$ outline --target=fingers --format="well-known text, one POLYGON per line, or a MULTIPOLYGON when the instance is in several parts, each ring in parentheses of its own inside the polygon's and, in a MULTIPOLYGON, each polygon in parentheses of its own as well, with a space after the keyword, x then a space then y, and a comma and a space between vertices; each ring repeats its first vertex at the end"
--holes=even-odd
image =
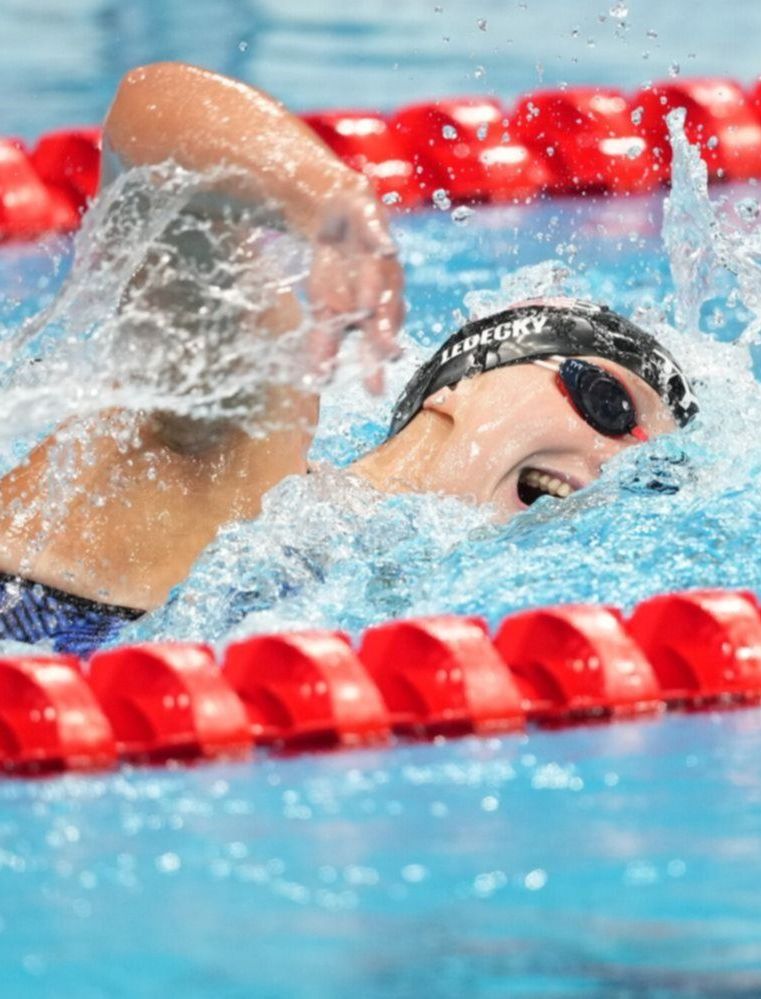
POLYGON ((372 198, 327 212, 315 245, 309 285, 314 321, 308 337, 308 349, 313 372, 322 380, 328 380, 333 374, 342 338, 350 329, 360 328, 362 335, 360 350, 364 384, 371 393, 377 394, 383 389, 383 363, 399 356, 400 351, 396 339, 404 317, 403 288, 403 270, 397 258, 397 249, 388 231, 381 207, 372 198))
POLYGON ((312 321, 307 339, 307 347, 310 370, 320 383, 328 381, 333 375, 337 354, 346 326, 344 318, 350 313, 354 295, 352 282, 338 250, 332 246, 316 246, 309 279, 309 295, 312 305, 312 321))
POLYGON ((380 393, 383 387, 382 364, 386 361, 398 359, 401 351, 396 339, 403 320, 404 310, 402 291, 403 276, 397 260, 378 261, 376 257, 365 261, 360 273, 359 306, 368 312, 368 318, 362 323, 363 343, 362 357, 363 363, 363 376, 368 392, 380 393))

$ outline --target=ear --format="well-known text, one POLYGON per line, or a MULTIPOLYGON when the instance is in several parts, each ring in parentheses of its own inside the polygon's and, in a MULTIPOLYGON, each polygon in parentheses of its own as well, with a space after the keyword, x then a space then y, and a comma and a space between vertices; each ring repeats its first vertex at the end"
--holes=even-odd
POLYGON ((422 409, 427 411, 431 411, 450 418, 454 417, 456 405, 456 398, 455 391, 449 387, 445 387, 436 391, 427 397, 423 402, 422 409))

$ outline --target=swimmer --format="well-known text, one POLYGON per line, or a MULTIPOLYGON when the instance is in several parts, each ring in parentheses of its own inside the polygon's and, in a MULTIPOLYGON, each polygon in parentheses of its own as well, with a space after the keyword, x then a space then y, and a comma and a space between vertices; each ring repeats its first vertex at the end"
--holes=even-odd
MULTIPOLYGON (((112 433, 113 410, 75 424, 69 455, 71 500, 51 531, 44 514, 57 448, 72 437, 71 420, 33 450, 24 462, 0 481, 0 636, 84 654, 115 638, 126 623, 161 605, 223 524, 258 515, 263 495, 286 476, 307 473, 307 452, 318 411, 317 396, 302 389, 273 386, 266 396, 265 435, 249 436, 234 419, 212 421, 157 412, 140 413, 127 447, 112 433)), ((519 303, 495 315, 469 323, 446 340, 410 382, 396 405, 387 441, 355 462, 351 471, 381 492, 430 491, 491 505, 496 518, 506 521, 545 493, 562 499, 598 478, 601 468, 622 450, 686 424, 696 411, 694 396, 677 363, 651 336, 603 306, 558 299, 519 303)), ((201 174, 223 164, 233 169, 213 183, 217 195, 243 205, 277 204, 284 225, 312 245, 307 346, 312 371, 325 379, 333 369, 342 336, 351 329, 360 331, 366 386, 380 392, 384 363, 397 355, 396 335, 403 320, 402 273, 384 213, 366 179, 349 169, 298 119, 265 93, 190 65, 163 63, 132 70, 123 80, 104 122, 102 187, 120 170, 170 161, 201 174)), ((290 290, 252 321, 273 337, 299 327, 302 306, 290 290)), ((251 336, 250 326, 235 335, 251 336)))

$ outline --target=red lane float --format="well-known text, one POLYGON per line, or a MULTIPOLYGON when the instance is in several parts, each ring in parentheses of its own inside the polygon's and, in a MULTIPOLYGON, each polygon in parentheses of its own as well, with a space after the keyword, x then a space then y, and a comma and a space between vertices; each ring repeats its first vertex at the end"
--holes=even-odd
POLYGON ((401 109, 392 120, 394 128, 401 137, 420 176, 421 186, 429 201, 435 190, 441 189, 451 201, 508 201, 529 199, 550 185, 552 172, 546 159, 507 135, 506 111, 497 100, 487 98, 459 98, 413 104, 401 109))
POLYGON ((80 672, 78 661, 72 657, 42 656, 0 659, 0 765, 4 770, 31 772, 38 771, 104 768, 116 763, 116 751, 113 730, 80 672))
POLYGON ((661 689, 661 697, 668 702, 701 703, 722 698, 761 700, 761 619, 755 597, 749 593, 705 590, 656 597, 639 604, 628 622, 629 631, 649 658, 661 689))
POLYGON ((597 606, 569 606, 518 613, 505 619, 495 638, 496 648, 514 676, 523 698, 523 706, 530 718, 546 721, 556 721, 576 717, 635 714, 660 710, 660 693, 651 665, 625 629, 617 611, 597 606))
POLYGON ((208 646, 165 643, 124 647, 96 653, 90 661, 89 682, 114 731, 119 754, 125 757, 146 757, 152 759, 206 757, 240 752, 250 747, 252 741, 244 707, 217 667, 212 650, 208 646))
POLYGON ((675 707, 761 702, 761 610, 753 593, 698 589, 644 600, 625 622, 619 610, 591 605, 547 608, 514 614, 503 621, 493 641, 480 618, 445 616, 391 622, 367 629, 357 655, 341 632, 308 632, 254 637, 227 647, 221 669, 207 645, 149 644, 99 652, 84 667, 73 657, 47 655, 0 658, 0 772, 23 773, 113 766, 116 757, 157 762, 246 753, 254 741, 295 747, 386 741, 390 729, 412 736, 520 729, 529 721, 554 724, 640 714, 675 707))
POLYGON ((698 144, 711 178, 742 180, 761 177, 761 121, 751 101, 735 81, 721 78, 708 78, 659 83, 636 94, 631 103, 639 134, 657 150, 663 165, 668 166, 672 158, 665 117, 673 108, 686 108, 685 132, 689 142, 698 144))
POLYGON ((48 133, 40 138, 30 158, 33 166, 41 180, 50 188, 62 190, 80 211, 97 192, 100 164, 100 128, 82 128, 73 130, 64 130, 48 133))
POLYGON ((563 91, 549 90, 528 96, 519 101, 511 117, 511 134, 540 150, 552 163, 552 179, 548 189, 552 193, 607 192, 639 192, 652 189, 662 181, 662 170, 646 139, 634 128, 627 98, 618 90, 578 87, 563 91))
POLYGON ((443 617, 391 622, 369 629, 365 634, 358 654, 380 690, 395 730, 405 732, 422 729, 429 733, 459 731, 476 731, 505 730, 524 727, 525 717, 518 690, 490 640, 485 622, 477 618, 443 617))
POLYGON ((22 144, 16 140, 0 140, 0 239, 36 237, 50 231, 74 229, 79 225, 80 217, 75 205, 62 192, 50 188, 42 181, 22 144))
POLYGON ((303 119, 329 147, 352 168, 366 175, 373 183, 377 193, 389 203, 414 208, 422 203, 425 196, 407 147, 383 115, 367 110, 322 112, 304 115, 303 119))
MULTIPOLYGON (((630 97, 613 88, 576 87, 525 94, 511 109, 492 97, 461 97, 411 104, 388 114, 362 109, 319 111, 301 116, 326 144, 350 166, 368 176, 386 203, 407 210, 430 204, 435 191, 442 189, 441 202, 521 202, 541 194, 637 193, 669 180, 671 154, 665 116, 673 108, 685 107, 687 138, 699 143, 712 179, 761 179, 761 80, 746 94, 737 82, 720 78, 660 81, 630 97)), ((17 139, 0 140, 0 238, 31 237, 47 231, 73 229, 97 186, 100 151, 99 129, 79 128, 47 133, 30 155, 17 139)))
POLYGON ((390 735, 389 718, 377 688, 352 649, 347 637, 338 632, 312 632, 254 637, 228 646, 224 660, 224 675, 246 707, 252 739, 264 743, 280 741, 288 744, 309 742, 351 744, 382 741, 390 735))

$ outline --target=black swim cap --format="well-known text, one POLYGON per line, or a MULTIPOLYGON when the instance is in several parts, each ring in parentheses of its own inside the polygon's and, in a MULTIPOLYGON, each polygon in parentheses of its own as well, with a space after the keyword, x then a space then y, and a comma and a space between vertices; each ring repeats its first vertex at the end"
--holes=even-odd
POLYGON ((393 436, 405 427, 422 408, 425 399, 438 390, 492 369, 554 355, 570 357, 599 356, 625 367, 653 388, 669 408, 680 427, 684 426, 697 412, 698 406, 690 384, 672 356, 649 334, 605 306, 571 299, 546 299, 519 303, 485 318, 469 322, 449 338, 413 376, 394 407, 389 435, 393 436))

